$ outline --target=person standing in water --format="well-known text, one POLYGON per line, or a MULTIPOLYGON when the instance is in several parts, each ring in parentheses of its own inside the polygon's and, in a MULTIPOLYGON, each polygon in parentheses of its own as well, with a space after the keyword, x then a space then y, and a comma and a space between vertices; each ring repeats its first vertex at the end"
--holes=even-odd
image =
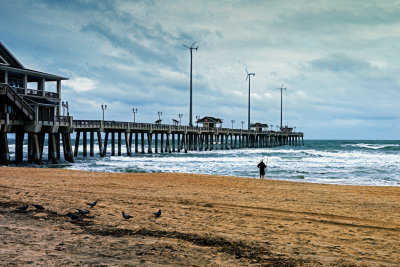
POLYGON ((263 158, 257 166, 260 170, 260 178, 263 179, 264 179, 266 167, 268 167, 264 164, 263 160, 263 158))

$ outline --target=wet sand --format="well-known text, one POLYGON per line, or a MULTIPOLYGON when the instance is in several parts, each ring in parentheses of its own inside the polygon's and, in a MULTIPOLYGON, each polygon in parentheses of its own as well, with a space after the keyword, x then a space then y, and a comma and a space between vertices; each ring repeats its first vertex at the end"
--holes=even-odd
POLYGON ((54 169, 0 167, 0 265, 80 265, 130 266, 184 265, 243 266, 253 265, 298 266, 398 266, 400 259, 400 187, 341 186, 188 174, 144 174, 100 173, 54 169), (91 213, 74 220, 65 215, 76 212, 76 209, 88 209, 91 213), (46 207, 44 211, 36 210, 31 204, 40 204, 46 207), (125 221, 121 214, 122 210, 134 217, 125 221), (85 202, 99 201, 95 208, 90 208, 85 202), (152 214, 158 210, 162 209, 162 216, 158 219, 152 214), (30 205, 26 212, 17 209, 24 204, 30 205))

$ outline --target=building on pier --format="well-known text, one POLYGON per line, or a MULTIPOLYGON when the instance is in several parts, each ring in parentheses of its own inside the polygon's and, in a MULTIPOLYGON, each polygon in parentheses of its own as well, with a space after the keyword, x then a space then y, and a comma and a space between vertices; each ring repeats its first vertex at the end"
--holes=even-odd
POLYGON ((259 132, 266 131, 268 128, 268 124, 264 124, 259 122, 255 123, 254 123, 250 125, 251 129, 257 131, 255 132, 259 132))
POLYGON ((49 158, 55 162, 60 158, 60 134, 65 133, 62 137, 64 146, 64 151, 66 160, 73 161, 72 154, 67 143, 71 141, 69 135, 71 131, 72 118, 60 116, 61 104, 61 82, 68 78, 52 74, 29 69, 24 67, 16 57, 8 50, 4 44, 0 42, 0 150, 0 164, 6 164, 10 161, 7 134, 15 134, 16 145, 15 162, 22 162, 23 152, 24 135, 28 134, 28 161, 36 162, 40 162, 42 157, 45 134, 48 134, 49 148, 49 158))
POLYGON ((206 128, 217 128, 218 126, 217 127, 218 123, 220 128, 221 126, 222 127, 223 120, 222 119, 209 116, 208 116, 201 118, 196 121, 197 124, 201 124, 206 128))

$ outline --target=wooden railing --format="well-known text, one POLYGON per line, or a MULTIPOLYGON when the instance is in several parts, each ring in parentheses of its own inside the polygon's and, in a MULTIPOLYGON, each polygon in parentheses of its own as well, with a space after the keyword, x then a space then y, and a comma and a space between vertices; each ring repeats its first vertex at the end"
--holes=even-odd
POLYGON ((14 104, 16 106, 21 110, 24 115, 28 117, 31 121, 34 121, 35 117, 35 111, 30 107, 28 103, 26 103, 10 85, 2 83, 0 83, 0 95, 4 95, 8 97, 14 104))

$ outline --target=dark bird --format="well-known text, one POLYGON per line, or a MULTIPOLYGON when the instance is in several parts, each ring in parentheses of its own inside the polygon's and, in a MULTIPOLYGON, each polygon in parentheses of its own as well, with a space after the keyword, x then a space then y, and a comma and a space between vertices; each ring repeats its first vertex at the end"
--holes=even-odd
POLYGON ((44 207, 41 205, 37 204, 33 204, 34 207, 38 210, 44 210, 44 207))
POLYGON ((155 212, 153 213, 157 219, 158 218, 161 216, 161 210, 160 208, 158 212, 155 212))
POLYGON ((125 213, 123 212, 125 211, 122 211, 122 215, 124 219, 128 219, 132 218, 132 216, 125 213))
POLYGON ((77 209, 78 212, 83 215, 89 214, 91 212, 89 210, 79 209, 77 209))
POLYGON ((67 216, 72 220, 74 220, 79 219, 79 215, 74 213, 69 213, 65 216, 67 216))
POLYGON ((20 207, 17 209, 21 211, 26 211, 28 209, 29 205, 24 205, 20 207))
POLYGON ((88 203, 86 204, 89 205, 92 209, 95 205, 96 207, 97 201, 97 199, 96 201, 88 203))

